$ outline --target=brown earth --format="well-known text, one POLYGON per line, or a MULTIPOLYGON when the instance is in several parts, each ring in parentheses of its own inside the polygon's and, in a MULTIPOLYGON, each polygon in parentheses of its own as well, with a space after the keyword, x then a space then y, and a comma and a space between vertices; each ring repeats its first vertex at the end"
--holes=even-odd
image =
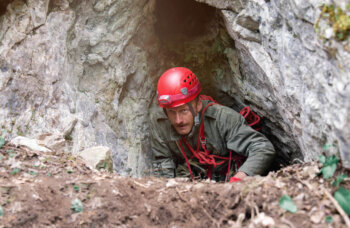
MULTIPOLYGON (((187 179, 160 179, 149 177, 141 179, 135 179, 105 172, 92 171, 80 160, 62 152, 47 153, 35 152, 7 145, 0 149, 1 156, 0 165, 0 187, 1 191, 0 204, 3 209, 4 213, 0 220, 0 227, 172 227, 262 227, 312 227, 346 227, 344 217, 340 215, 330 195, 337 189, 331 185, 334 179, 326 181, 321 177, 316 175, 319 171, 318 163, 306 163, 287 167, 265 177, 250 177, 241 182, 233 183, 216 183, 208 181, 191 182, 187 179), (283 194, 291 196, 299 210, 295 213, 287 212, 279 206, 279 200, 283 194), (72 203, 73 199, 79 199, 83 205, 83 211, 76 213, 72 210, 72 203), (325 216, 331 216, 333 221, 327 224, 325 216)), ((349 172, 338 167, 337 174, 346 173, 349 177, 349 172)), ((348 179, 341 185, 349 189, 350 184, 348 179)))

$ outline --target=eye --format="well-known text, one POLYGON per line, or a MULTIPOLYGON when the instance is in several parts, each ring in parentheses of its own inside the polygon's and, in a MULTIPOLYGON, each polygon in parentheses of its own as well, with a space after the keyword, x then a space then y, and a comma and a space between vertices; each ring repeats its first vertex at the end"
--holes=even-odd
POLYGON ((188 111, 188 109, 183 109, 182 108, 181 113, 186 114, 188 111))
POLYGON ((168 109, 167 111, 168 115, 172 115, 176 112, 174 110, 168 109))

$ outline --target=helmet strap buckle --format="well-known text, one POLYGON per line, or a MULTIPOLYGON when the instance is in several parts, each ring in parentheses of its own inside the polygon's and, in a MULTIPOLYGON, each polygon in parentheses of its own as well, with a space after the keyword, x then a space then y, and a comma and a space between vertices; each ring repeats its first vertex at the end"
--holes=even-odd
POLYGON ((194 119, 194 123, 196 127, 197 126, 200 124, 199 116, 198 112, 194 119))

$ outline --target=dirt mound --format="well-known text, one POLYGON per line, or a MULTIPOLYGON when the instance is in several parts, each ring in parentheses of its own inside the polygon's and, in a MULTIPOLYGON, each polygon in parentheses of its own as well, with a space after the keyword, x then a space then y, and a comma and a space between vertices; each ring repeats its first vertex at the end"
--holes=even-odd
MULTIPOLYGON (((4 227, 120 227, 271 227, 346 227, 344 217, 340 215, 332 199, 333 188, 331 183, 316 175, 319 171, 318 165, 314 163, 290 166, 275 173, 271 173, 266 177, 250 177, 239 183, 214 183, 209 181, 191 182, 187 179, 159 179, 150 177, 141 179, 134 179, 104 172, 92 171, 79 160, 67 154, 58 152, 48 153, 35 152, 6 145, 0 149, 1 155, 0 172, 1 206, 4 214, 0 218, 0 224, 4 227), (283 194, 292 197, 298 209, 296 213, 289 212, 281 208, 279 202, 283 194)), ((348 180, 341 184, 349 189, 350 185, 348 180)))

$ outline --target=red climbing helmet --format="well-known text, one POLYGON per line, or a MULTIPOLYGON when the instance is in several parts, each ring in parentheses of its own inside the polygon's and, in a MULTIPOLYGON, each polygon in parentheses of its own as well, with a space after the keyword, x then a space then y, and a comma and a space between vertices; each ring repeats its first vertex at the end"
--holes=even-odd
POLYGON ((157 99, 160 107, 164 108, 168 108, 175 107, 185 104, 193 100, 201 91, 201 87, 200 83, 198 79, 193 72, 186 68, 182 67, 176 67, 170 69, 163 73, 158 81, 157 90, 157 99))

